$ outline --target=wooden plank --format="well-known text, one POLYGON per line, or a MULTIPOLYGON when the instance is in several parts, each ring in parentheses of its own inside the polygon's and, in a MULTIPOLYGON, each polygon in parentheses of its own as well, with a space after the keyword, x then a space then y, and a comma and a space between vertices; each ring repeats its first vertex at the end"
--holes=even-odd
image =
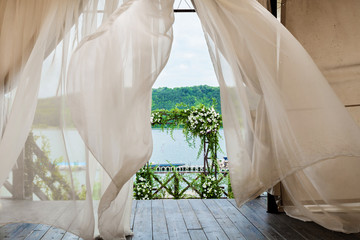
POLYGON ((177 201, 178 205, 180 209, 184 220, 187 228, 189 230, 203 229, 202 228, 196 216, 196 215, 189 202, 190 201, 186 199, 182 199, 177 201))
POLYGON ((13 233, 11 232, 18 231, 16 230, 22 227, 20 226, 24 223, 11 223, 13 224, 8 224, 1 227, 0 232, 0 239, 9 239, 9 236, 13 233))
POLYGON ((208 239, 229 239, 220 226, 214 217, 209 211, 209 210, 201 199, 193 199, 189 201, 193 209, 196 214, 203 229, 208 239))
MULTIPOLYGON (((341 239, 345 240, 356 239, 360 239, 360 234, 346 234, 329 230, 324 228, 321 226, 313 222, 306 222, 292 218, 284 214, 272 214, 279 219, 282 223, 298 232, 307 239, 314 240, 318 239, 329 240, 341 239)), ((260 205, 266 209, 266 201, 263 197, 252 200, 251 202, 256 203, 260 205)))
POLYGON ((54 227, 51 227, 41 239, 42 240, 61 240, 64 236, 66 232, 65 230, 54 227))
POLYGON ((64 236, 61 240, 79 240, 79 237, 69 232, 66 232, 64 236))
POLYGON ((160 240, 165 239, 169 239, 169 235, 168 233, 165 215, 163 204, 163 200, 153 200, 152 203, 152 209, 151 207, 152 213, 153 233, 153 239, 158 239, 160 240))
POLYGON ((205 234, 203 230, 199 229, 192 229, 188 231, 192 240, 206 240, 208 239, 205 234))
POLYGON ((163 202, 165 214, 168 231, 170 239, 181 239, 179 240, 186 239, 191 239, 189 233, 188 233, 186 225, 179 208, 176 200, 172 200, 168 199, 167 200, 163 200, 163 202))
POLYGON ((251 201, 254 201, 258 203, 266 210, 267 210, 267 197, 259 197, 251 201))
POLYGON ((255 239, 266 239, 266 237, 244 216, 242 214, 239 210, 226 199, 218 199, 216 202, 218 205, 224 212, 243 235, 245 238, 250 240, 255 239))
POLYGON ((8 180, 6 180, 3 185, 10 193, 12 195, 14 195, 13 191, 13 187, 8 180))
POLYGON ((22 240, 28 236, 37 226, 39 224, 23 223, 17 228, 17 229, 11 232, 8 236, 8 238, 3 238, 5 239, 22 240))
POLYGON ((244 240, 246 239, 240 232, 232 222, 226 215, 222 210, 216 203, 217 200, 211 199, 204 199, 203 201, 213 215, 214 217, 225 233, 229 238, 230 239, 240 239, 244 240))
POLYGON ((133 232, 134 232, 133 240, 143 239, 145 240, 152 239, 152 232, 151 201, 149 200, 137 200, 137 205, 134 220, 133 232))
MULTIPOLYGON (((268 225, 265 221, 246 205, 243 205, 239 210, 259 231, 269 239, 274 239, 279 240, 284 239, 281 234, 282 233, 277 232, 275 229, 268 225)), ((265 207, 264 209, 263 208, 264 212, 263 214, 267 214, 265 211, 265 207)))
POLYGON ((137 206, 137 200, 133 200, 132 205, 131 217, 130 222, 130 228, 133 229, 134 224, 135 214, 137 206))
POLYGON ((52 226, 39 224, 25 239, 26 240, 38 240, 42 238, 51 227, 52 226))
POLYGON ((255 201, 251 201, 245 204, 256 214, 261 217, 263 221, 274 229, 281 234, 283 238, 287 239, 300 240, 306 239, 304 236, 295 230, 283 224, 279 220, 274 214, 266 213, 266 212, 262 206, 256 203, 258 202, 255 201))
POLYGON ((293 218, 288 216, 284 213, 280 213, 282 214, 272 214, 277 218, 278 218, 281 223, 289 228, 291 228, 303 235, 306 239, 313 240, 319 239, 320 240, 351 240, 360 239, 360 234, 346 234, 329 230, 313 222, 306 222, 299 220, 293 218))
POLYGON ((360 239, 360 238, 355 238, 351 235, 353 234, 345 234, 336 232, 326 229, 319 225, 313 222, 304 222, 300 220, 295 219, 288 216, 284 213, 280 214, 276 214, 275 216, 280 220, 280 222, 289 228, 291 228, 302 234, 306 239, 313 240, 343 240, 347 239, 349 240, 360 239))

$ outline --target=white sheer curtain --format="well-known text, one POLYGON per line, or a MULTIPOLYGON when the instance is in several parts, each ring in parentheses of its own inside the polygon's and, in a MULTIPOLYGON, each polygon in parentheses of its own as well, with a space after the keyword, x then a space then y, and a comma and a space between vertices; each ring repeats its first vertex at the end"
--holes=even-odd
POLYGON ((360 199, 358 166, 360 159, 360 130, 341 103, 314 62, 297 40, 265 9, 256 0, 193 0, 204 30, 213 64, 220 84, 225 136, 232 184, 236 201, 240 205, 265 191, 279 181, 283 179, 288 190, 295 186, 302 191, 292 190, 291 200, 296 204, 292 215, 302 215, 330 229, 347 232, 359 232, 359 206, 338 201, 342 199, 360 199), (354 167, 346 170, 341 169, 341 163, 354 167), (334 170, 332 164, 337 164, 338 168, 334 170), (325 168, 333 171, 318 171, 325 168), (310 202, 302 202, 303 198, 310 202))
MULTIPOLYGON (((0 111, 1 128, 0 157, 1 164, 0 173, 0 225, 15 222, 28 222, 49 224, 74 233, 86 239, 92 239, 97 228, 94 210, 97 210, 97 201, 110 183, 111 179, 88 151, 81 139, 74 143, 74 135, 79 135, 73 126, 68 108, 65 103, 65 79, 68 57, 80 39, 95 31, 101 22, 105 21, 122 2, 115 0, 100 1, 96 0, 86 1, 44 1, 40 0, 18 1, 0 1, 0 25, 1 29, 0 42, 0 111), (38 98, 39 89, 46 89, 50 86, 52 92, 47 99, 38 98), (35 111, 37 103, 45 105, 50 112, 35 111), (37 129, 44 121, 51 129, 37 129), (35 119, 32 133, 28 136, 35 115, 35 119)), ((118 222, 113 222, 110 227, 102 227, 113 235, 122 238, 131 231, 129 225, 132 183, 130 182, 120 191, 126 197, 124 201, 114 201, 117 205, 126 202, 127 211, 117 216, 118 222)), ((147 29, 141 28, 145 32, 151 34, 147 29)), ((112 16, 113 21, 117 18, 112 16)))
POLYGON ((66 87, 68 96, 68 102, 74 122, 87 146, 100 164, 112 179, 111 183, 103 194, 99 204, 99 229, 102 237, 109 239, 115 239, 123 236, 123 231, 113 232, 123 220, 127 210, 132 210, 125 204, 129 190, 124 190, 123 186, 150 158, 152 151, 152 141, 150 120, 151 106, 151 90, 153 84, 168 60, 172 43, 173 1, 151 0, 137 0, 126 3, 112 15, 108 22, 100 27, 96 32, 85 39, 72 55, 66 87))
POLYGON ((22 149, 31 126, 35 111, 42 67, 42 62, 49 53, 69 30, 74 23, 83 7, 84 1, 75 2, 69 1, 54 1, 50 2, 44 1, 27 1, 20 4, 20 1, 10 1, 1 1, 0 6, 0 24, 1 28, 0 43, 0 50, 1 54, 0 63, 0 107, 1 111, 0 128, 1 137, 0 148, 0 159, 2 160, 0 174, 0 184, 2 185, 9 173, 22 149))
MULTIPOLYGON (((348 110, 359 125, 360 113, 360 107, 355 105, 360 104, 359 88, 360 80, 360 27, 360 2, 355 0, 338 1, 334 0, 321 0, 317 1, 305 0, 300 1, 288 0, 282 9, 283 15, 282 21, 289 30, 302 44, 312 57, 343 104, 349 106, 348 110)), ((359 177, 356 169, 360 169, 360 160, 348 157, 346 161, 332 160, 314 166, 287 178, 283 181, 286 187, 283 200, 286 212, 295 217, 303 219, 312 219, 334 230, 346 232, 360 232, 360 189, 358 185, 359 177)))
MULTIPOLYGON (((0 224, 15 222, 29 222, 50 224, 74 233, 86 239, 92 239, 97 226, 104 239, 122 239, 130 233, 129 220, 131 206, 131 176, 149 159, 152 149, 150 121, 151 87, 167 61, 172 43, 173 1, 155 0, 130 0, 115 11, 121 1, 73 1, 9 0, 0 2, 0 51, 0 108, 1 112, 0 173, 0 224), (39 131, 34 129, 28 138, 37 102, 41 105, 49 104, 58 110, 46 116, 48 124, 50 116, 58 120, 55 124, 57 140, 34 137, 39 131), (61 68, 55 72, 59 79, 56 83, 56 98, 41 100, 37 98, 39 87, 50 80, 44 77, 43 61, 49 55, 61 68), (84 38, 73 54, 66 80, 68 56, 81 38, 84 38), (49 144, 58 147, 58 156, 49 151, 49 144), (78 135, 80 143, 72 143, 72 134, 78 135), (58 50, 51 52, 60 41, 58 50), (97 31, 99 21, 104 23, 97 31), (19 155, 26 141, 26 148, 19 155)), ((347 232, 359 231, 359 207, 354 200, 360 199, 358 167, 360 152, 360 130, 344 108, 311 58, 293 36, 255 0, 193 0, 203 26, 211 57, 220 83, 226 143, 233 189, 239 206, 282 180, 287 188, 293 206, 287 212, 294 216, 313 220, 331 229, 347 232), (341 172, 334 176, 334 165, 341 172), (342 170, 342 166, 352 166, 342 170)), ((37 111, 34 124, 41 125, 41 110, 37 111)))

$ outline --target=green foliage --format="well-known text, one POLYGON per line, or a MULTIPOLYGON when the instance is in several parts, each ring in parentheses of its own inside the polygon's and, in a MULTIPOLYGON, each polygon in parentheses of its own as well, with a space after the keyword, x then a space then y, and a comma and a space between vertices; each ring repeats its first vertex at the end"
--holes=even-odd
MULTIPOLYGON (((152 94, 152 110, 159 110, 157 109, 170 110, 176 108, 182 109, 183 107, 177 104, 181 102, 188 106, 195 106, 202 104, 208 107, 213 105, 216 111, 221 114, 220 99, 220 91, 218 87, 212 87, 204 85, 202 86, 174 88, 163 88, 153 89, 152 94)), ((62 110, 62 99, 59 97, 51 97, 53 98, 39 99, 33 125, 40 128, 61 126, 61 110, 64 111, 64 116, 66 126, 70 127, 74 126, 71 120, 70 112, 64 103, 65 108, 62 110)))
POLYGON ((142 168, 136 173, 136 180, 134 183, 133 194, 135 199, 138 200, 143 200, 152 199, 152 194, 153 182, 152 177, 154 173, 153 174, 153 169, 147 165, 142 168))
POLYGON ((63 119, 65 120, 64 124, 69 127, 75 127, 71 119, 70 110, 66 107, 66 103, 62 104, 62 99, 59 97, 50 97, 52 98, 40 99, 38 102, 34 119, 33 125, 38 128, 55 127, 61 126, 61 120, 63 119), (64 109, 61 107, 64 106, 64 109), (63 114, 61 114, 62 112, 63 110, 63 114))
POLYGON ((219 198, 222 196, 223 192, 220 186, 220 180, 213 174, 211 173, 207 175, 202 174, 201 179, 201 190, 202 196, 200 197, 207 199, 219 198))
POLYGON ((181 175, 176 169, 177 168, 173 166, 171 167, 172 171, 167 174, 166 180, 173 176, 172 180, 167 184, 167 192, 175 198, 173 199, 179 199, 183 198, 184 193, 182 192, 183 188, 182 188, 180 183, 183 179, 181 175))
POLYGON ((152 96, 152 110, 162 109, 166 110, 170 110, 177 107, 175 106, 181 102, 188 106, 194 106, 202 104, 208 107, 213 104, 214 99, 218 105, 215 106, 215 110, 221 114, 220 101, 220 92, 219 87, 212 87, 203 85, 201 86, 185 87, 173 88, 169 88, 165 87, 163 88, 153 89, 152 96))
POLYGON ((230 175, 228 174, 226 178, 227 179, 228 189, 228 198, 234 198, 234 194, 233 193, 230 179, 230 175))
POLYGON ((40 136, 42 138, 42 145, 40 149, 35 142, 40 137, 38 136, 34 136, 30 133, 25 145, 25 173, 26 171, 25 188, 26 196, 31 198, 34 187, 39 188, 49 199, 54 200, 82 199, 82 195, 84 195, 84 189, 79 190, 80 193, 74 193, 69 183, 65 177, 60 171, 59 168, 58 163, 63 162, 62 157, 51 161, 49 157, 50 149, 49 141, 45 136, 40 136))
POLYGON ((174 129, 181 127, 183 127, 183 132, 190 147, 194 147, 196 138, 200 138, 201 144, 199 148, 198 157, 199 157, 205 144, 208 143, 208 149, 210 150, 211 158, 216 160, 216 154, 219 149, 219 139, 220 137, 219 130, 222 125, 222 119, 220 114, 216 112, 213 106, 208 107, 201 104, 195 107, 194 106, 189 109, 181 109, 177 108, 170 110, 156 110, 152 112, 151 121, 152 126, 161 128, 163 130, 167 130, 171 135, 174 129))

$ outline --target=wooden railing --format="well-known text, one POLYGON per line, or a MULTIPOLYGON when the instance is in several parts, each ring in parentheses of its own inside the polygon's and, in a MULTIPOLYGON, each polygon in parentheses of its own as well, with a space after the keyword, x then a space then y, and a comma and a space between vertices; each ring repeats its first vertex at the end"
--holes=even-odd
POLYGON ((138 199, 145 199, 144 196, 148 196, 151 199, 161 199, 172 198, 176 199, 187 198, 233 198, 232 191, 229 179, 228 170, 223 170, 217 173, 216 177, 210 172, 206 176, 202 170, 198 171, 178 171, 174 168, 169 171, 155 171, 151 170, 144 174, 144 169, 138 173, 142 176, 142 182, 147 182, 150 189, 143 191, 139 190, 135 187, 140 182, 135 181, 134 195, 138 199), (209 191, 209 188, 213 188, 213 190, 217 190, 216 193, 209 191), (204 187, 204 183, 208 183, 210 181, 210 185, 204 187), (215 180, 209 181, 209 180, 211 176, 215 180), (136 194, 137 190, 141 194, 136 194))
POLYGON ((46 154, 36 143, 33 135, 31 132, 27 139, 24 149, 18 158, 17 163, 13 170, 12 177, 12 184, 9 180, 5 181, 4 186, 11 194, 13 199, 17 199, 19 200, 24 199, 33 200, 33 193, 41 200, 47 200, 51 199, 56 200, 79 199, 79 197, 73 190, 73 189, 60 172, 58 166, 51 161, 46 154))

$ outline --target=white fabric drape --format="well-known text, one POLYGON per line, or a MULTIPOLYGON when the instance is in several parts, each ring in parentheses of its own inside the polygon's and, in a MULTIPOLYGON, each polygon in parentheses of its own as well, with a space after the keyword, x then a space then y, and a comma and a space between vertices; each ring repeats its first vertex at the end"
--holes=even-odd
MULTIPOLYGON (((92 239, 97 226, 104 239, 122 239, 130 233, 129 220, 131 206, 132 175, 150 158, 152 147, 150 120, 151 87, 167 61, 172 43, 173 1, 155 0, 129 0, 114 12, 120 2, 107 0, 99 13, 99 1, 43 1, 39 0, 19 1, 0 1, 0 51, 0 124, 1 129, 0 156, 0 196, 13 199, 0 201, 0 224, 15 222, 30 222, 50 224, 74 233, 86 239, 92 239), (60 41, 62 47, 57 97, 51 103, 62 110, 53 114, 61 118, 56 126, 59 131, 58 141, 49 141, 61 149, 59 159, 46 161, 50 156, 46 150, 39 151, 31 134, 27 140, 28 146, 15 167, 16 160, 24 145, 34 116, 42 71, 42 63, 60 41), (70 120, 70 114, 83 142, 72 145, 71 136, 75 131, 70 120), (67 59, 77 41, 85 37, 73 54, 66 81, 67 59), (21 198, 14 199, 20 181, 27 184, 21 198), (81 148, 84 152, 82 157, 75 156, 81 148), (99 18, 105 23, 97 30, 99 18), (61 171, 57 163, 65 163, 61 171)), ((341 201, 360 199, 358 166, 360 153, 360 130, 344 108, 311 58, 293 36, 255 0, 193 0, 204 30, 213 64, 220 84, 225 135, 233 189, 239 206, 282 180, 288 189, 298 188, 288 193, 294 207, 287 210, 293 216, 310 219, 332 229, 347 232, 359 231, 359 207, 355 201, 341 201), (334 165, 340 173, 334 177, 334 165)))
POLYGON ((172 11, 173 1, 149 0, 134 0, 125 4, 112 15, 108 22, 92 35, 86 38, 73 53, 66 86, 69 105, 74 122, 87 146, 111 178, 112 181, 101 198, 98 209, 100 235, 106 239, 124 238, 124 231, 113 231, 122 220, 126 210, 126 200, 128 196, 128 190, 124 190, 123 186, 150 158, 152 151, 152 143, 150 119, 151 103, 151 89, 153 84, 168 60, 172 42, 172 31, 173 15, 172 11))
MULTIPOLYGON (((360 27, 360 2, 355 0, 338 1, 332 0, 323 0, 315 1, 305 0, 299 1, 287 0, 282 9, 282 21, 289 30, 302 44, 312 57, 344 105, 351 106, 348 110, 359 125, 360 113, 360 107, 354 106, 360 103, 359 87, 360 81, 360 27)), ((283 180, 286 187, 283 200, 286 212, 292 216, 303 219, 312 219, 331 229, 346 232, 360 232, 360 189, 358 185, 359 177, 357 170, 360 169, 360 161, 350 158, 345 161, 333 160, 322 163, 298 173, 283 180)))
MULTIPOLYGON (((98 185, 110 183, 109 177, 90 155, 81 140, 75 143, 72 140, 77 133, 69 119, 69 112, 63 101, 66 70, 68 57, 80 39, 95 31, 100 24, 118 7, 121 1, 109 0, 102 2, 97 0, 81 1, 43 1, 39 0, 19 1, 0 1, 0 25, 1 29, 0 42, 0 110, 1 126, 0 159, 1 163, 0 174, 0 225, 15 222, 27 222, 47 224, 58 227, 87 239, 92 239, 97 228, 94 213, 97 209, 97 201, 93 201, 94 190, 98 189, 99 194, 103 193, 98 185), (52 111, 46 114, 46 123, 55 122, 51 129, 33 129, 34 135, 47 131, 49 139, 44 139, 28 135, 33 120, 37 102, 50 102, 49 106, 52 111), (46 88, 52 78, 56 78, 55 82, 50 84, 55 88, 56 96, 45 100, 37 98, 39 88, 46 88), (26 145, 22 153, 20 153, 26 140, 26 145), (42 63, 48 55, 47 63, 42 63), (56 46, 56 51, 52 52, 56 46)), ((130 232, 129 220, 131 208, 131 196, 132 182, 130 181, 122 191, 126 198, 127 206, 116 227, 110 229, 111 233, 122 237, 130 232)), ((42 117, 41 112, 35 116, 35 120, 42 117)))
POLYGON ((347 232, 359 232, 359 215, 358 206, 347 205, 336 200, 341 199, 360 199, 358 166, 360 159, 360 130, 341 103, 314 62, 297 40, 265 9, 255 0, 193 0, 204 30, 213 64, 220 84, 225 137, 232 185, 238 206, 255 197, 282 179, 286 179, 288 188, 295 179, 304 179, 302 175, 307 174, 313 184, 299 180, 296 186, 302 189, 306 196, 292 196, 292 200, 299 211, 310 213, 311 207, 315 206, 317 214, 306 214, 305 216, 331 229, 347 232), (339 168, 339 175, 334 171, 319 171, 319 169, 330 168, 335 162, 339 168), (341 163, 349 164, 354 167, 342 172, 341 163), (300 201, 300 197, 310 200, 310 206, 300 201))
POLYGON ((45 58, 61 39, 74 23, 74 19, 77 19, 84 3, 83 1, 76 2, 70 1, 27 1, 20 4, 20 1, 13 1, 9 0, 0 2, 0 24, 1 28, 0 43, 0 108, 1 112, 0 119, 0 132, 1 136, 0 149, 0 159, 2 160, 0 172, 0 184, 3 184, 24 145, 26 138, 31 126, 35 111, 42 67, 42 63, 45 58))

